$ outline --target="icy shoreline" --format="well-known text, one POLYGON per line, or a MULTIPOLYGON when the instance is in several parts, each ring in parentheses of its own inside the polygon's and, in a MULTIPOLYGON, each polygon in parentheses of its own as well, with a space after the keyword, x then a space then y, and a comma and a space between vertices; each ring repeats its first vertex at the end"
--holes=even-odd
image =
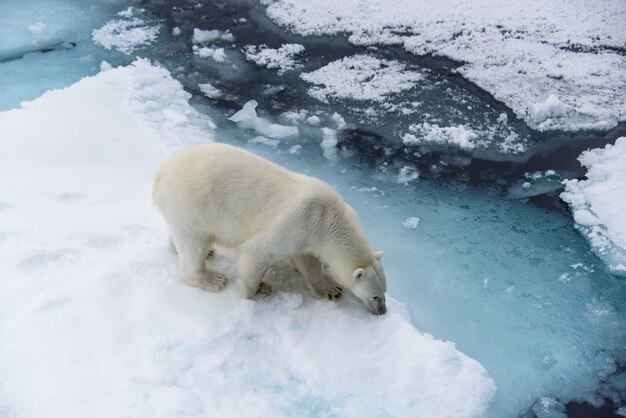
POLYGON ((569 204, 578 230, 587 238, 592 248, 614 274, 626 276, 626 218, 624 212, 626 201, 626 136, 617 139, 614 145, 609 144, 604 148, 589 150, 582 153, 579 158, 580 164, 589 168, 585 180, 565 180, 565 191, 560 195, 563 200, 569 204))
MULTIPOLYGON (((291 416, 304 408, 331 416, 410 416, 421 412, 431 416, 473 417, 484 412, 496 389, 483 367, 448 344, 418 332, 410 323, 402 305, 393 301, 389 315, 379 319, 351 306, 350 300, 337 304, 310 300, 296 285, 289 285, 265 304, 238 300, 231 286, 225 293, 212 295, 184 285, 178 280, 177 261, 165 248, 165 229, 150 201, 151 176, 160 160, 170 151, 185 144, 212 140, 212 122, 188 106, 189 95, 166 71, 140 59, 131 66, 106 70, 62 90, 49 92, 19 109, 0 113, 0 131, 5 139, 0 165, 17 176, 0 178, 0 248, 3 252, 0 303, 0 408, 14 415, 59 417, 110 416, 125 414, 169 417, 211 414, 234 416, 291 416)), ((229 266, 227 254, 221 262, 229 266)))

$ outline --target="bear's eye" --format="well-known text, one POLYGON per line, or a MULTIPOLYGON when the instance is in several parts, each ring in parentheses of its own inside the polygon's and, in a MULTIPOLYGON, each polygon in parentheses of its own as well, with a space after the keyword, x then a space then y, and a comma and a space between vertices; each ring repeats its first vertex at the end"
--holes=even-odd
POLYGON ((371 298, 376 301, 380 299, 382 297, 378 296, 374 296, 376 297, 371 298))

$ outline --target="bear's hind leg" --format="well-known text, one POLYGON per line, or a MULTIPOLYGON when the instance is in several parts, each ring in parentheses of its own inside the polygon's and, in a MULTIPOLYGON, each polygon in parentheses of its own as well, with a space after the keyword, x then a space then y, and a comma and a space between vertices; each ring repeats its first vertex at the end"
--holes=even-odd
POLYGON ((214 271, 207 270, 206 265, 206 258, 210 248, 209 241, 203 237, 197 237, 190 233, 179 233, 173 235, 175 247, 178 251, 181 269, 182 278, 189 286, 198 287, 213 292, 219 292, 227 285, 227 278, 224 274, 214 271))

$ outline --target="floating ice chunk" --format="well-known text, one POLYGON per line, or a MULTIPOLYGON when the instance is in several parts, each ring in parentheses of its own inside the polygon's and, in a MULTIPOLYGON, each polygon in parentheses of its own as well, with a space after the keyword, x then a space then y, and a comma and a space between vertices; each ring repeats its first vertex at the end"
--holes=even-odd
POLYGON ((131 18, 133 16, 134 12, 134 8, 132 6, 118 13, 118 16, 127 18, 131 18))
POLYGON ((204 83, 202 84, 198 84, 198 86, 204 95, 209 98, 214 99, 221 97, 224 93, 219 89, 214 86, 210 83, 204 83))
POLYGON ((176 37, 180 35, 181 33, 181 31, 179 27, 174 27, 172 30, 172 36, 176 37))
POLYGON ((421 220, 420 219, 419 217, 408 217, 402 222, 402 226, 408 229, 416 229, 421 220))
POLYGON ((247 60, 255 62, 258 66, 263 66, 269 69, 278 69, 278 74, 281 75, 286 71, 295 69, 299 67, 295 60, 295 57, 303 52, 304 52, 305 47, 299 44, 283 44, 280 48, 276 49, 270 48, 265 45, 256 46, 254 45, 248 45, 244 47, 244 52, 247 60))
POLYGON ((322 130, 323 139, 320 145, 323 150, 324 157, 330 160, 333 160, 337 158, 337 143, 338 145, 337 131, 333 129, 324 127, 322 130))
POLYGON ((589 169, 584 180, 564 180, 565 191, 559 196, 570 205, 578 229, 589 241, 594 250, 615 274, 626 275, 626 217, 623 212, 626 205, 626 137, 620 137, 613 145, 609 144, 604 149, 595 149, 583 152, 579 158, 580 162, 589 169))
POLYGON ((194 28, 192 39, 194 43, 202 44, 206 44, 216 40, 220 38, 221 31, 217 30, 203 30, 196 28, 194 28))
POLYGON ((336 123, 337 127, 337 129, 345 129, 347 128, 347 124, 344 119, 341 115, 335 112, 332 116, 333 121, 336 123))
POLYGON ((319 126, 320 124, 320 119, 318 116, 314 115, 311 116, 306 119, 306 120, 309 125, 315 126, 319 126))
POLYGON ((549 397, 540 397, 532 407, 532 411, 537 418, 567 418, 567 415, 565 413, 565 406, 561 402, 556 399, 549 397))
POLYGON ((508 198, 517 199, 526 198, 552 192, 560 189, 564 186, 562 185, 563 177, 559 175, 553 170, 548 170, 544 172, 540 171, 525 174, 519 181, 508 189, 507 194, 508 198))
POLYGON ((395 60, 387 60, 364 54, 357 54, 334 61, 321 68, 311 72, 301 74, 301 78, 307 82, 315 85, 308 90, 309 95, 323 102, 327 103, 331 98, 360 100, 383 101, 387 96, 410 89, 419 81, 423 79, 422 74, 395 60))
POLYGON ((118 14, 122 19, 108 21, 100 28, 92 31, 92 38, 95 43, 100 45, 107 49, 115 49, 127 55, 129 55, 138 48, 144 46, 152 44, 157 38, 161 28, 159 24, 147 22, 143 19, 136 17, 131 17, 134 15, 133 8, 131 7, 125 11, 118 14))
POLYGON ((292 123, 298 123, 306 119, 307 117, 308 112, 306 110, 302 109, 300 110, 291 110, 284 112, 281 116, 287 120, 292 123))
POLYGON ((397 183, 406 184, 418 178, 419 174, 418 170, 414 167, 409 166, 405 166, 400 169, 399 175, 398 173, 397 183))
POLYGON ((441 127, 438 125, 425 122, 419 124, 412 125, 408 128, 411 133, 406 133, 403 137, 403 142, 405 145, 428 144, 453 145, 463 149, 469 150, 474 149, 476 145, 474 141, 478 138, 478 134, 473 130, 462 125, 449 127, 441 127))
POLYGON ((260 143, 274 148, 280 144, 280 141, 276 139, 272 139, 262 136, 258 136, 248 141, 251 143, 260 143))
POLYGON ((196 28, 194 28, 192 39, 193 43, 205 45, 214 42, 219 41, 234 42, 235 38, 228 30, 224 32, 216 29, 212 30, 203 30, 196 28))
POLYGON ((265 119, 257 116, 256 108, 258 104, 254 99, 246 103, 241 110, 237 112, 228 119, 232 121, 242 128, 247 129, 253 129, 262 135, 272 138, 281 138, 298 135, 299 131, 297 127, 287 126, 272 123, 265 119))
POLYGON ((289 148, 289 153, 292 154, 297 154, 301 151, 302 147, 301 145, 297 144, 289 148))
POLYGON ((193 50, 195 54, 203 58, 211 58, 217 62, 221 63, 225 61, 227 58, 223 48, 200 47, 194 46, 193 50))

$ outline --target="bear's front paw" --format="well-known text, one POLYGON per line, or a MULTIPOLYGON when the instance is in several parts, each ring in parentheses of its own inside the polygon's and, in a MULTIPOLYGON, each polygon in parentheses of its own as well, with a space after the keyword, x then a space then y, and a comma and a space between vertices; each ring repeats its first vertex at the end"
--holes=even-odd
POLYGON ((265 298, 271 295, 272 291, 272 286, 264 282, 261 282, 257 291, 255 295, 256 298, 265 298))
POLYGON ((332 284, 326 288, 326 295, 329 300, 335 300, 339 299, 342 295, 342 288, 339 286, 332 284))
POLYGON ((206 276, 202 281, 200 287, 211 292, 218 292, 224 289, 226 285, 228 280, 226 275, 220 272, 210 271, 208 276, 206 276))

